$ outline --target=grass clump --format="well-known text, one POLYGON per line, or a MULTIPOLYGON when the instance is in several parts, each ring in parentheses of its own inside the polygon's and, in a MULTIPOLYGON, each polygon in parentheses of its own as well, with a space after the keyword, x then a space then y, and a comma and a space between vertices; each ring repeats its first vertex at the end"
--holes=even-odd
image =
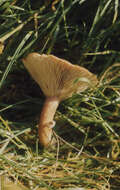
POLYGON ((51 1, 24 1, 16 0, 8 1, 1 0, 0 5, 0 75, 1 79, 0 84, 0 169, 1 181, 5 182, 4 176, 8 176, 11 181, 12 188, 54 190, 82 188, 89 190, 118 190, 120 186, 120 115, 120 48, 119 49, 120 39, 119 33, 120 27, 120 22, 119 1, 105 0, 73 0, 63 1, 65 0, 51 1), (55 130, 55 136, 57 140, 57 147, 52 147, 51 149, 43 150, 38 143, 37 130, 37 125, 44 98, 43 94, 39 88, 31 78, 25 69, 21 61, 22 57, 33 51, 50 54, 50 53, 62 58, 66 59, 75 64, 83 66, 87 68, 98 76, 99 83, 96 88, 74 96, 61 103, 55 117, 57 122, 55 130), (20 187, 13 186, 18 182, 20 187))

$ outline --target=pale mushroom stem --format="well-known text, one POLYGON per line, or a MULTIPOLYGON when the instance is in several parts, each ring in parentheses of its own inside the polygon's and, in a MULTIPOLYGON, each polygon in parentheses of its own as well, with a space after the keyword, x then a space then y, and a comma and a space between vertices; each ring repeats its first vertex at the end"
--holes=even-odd
POLYGON ((40 116, 39 127, 38 131, 39 135, 39 139, 40 143, 44 146, 48 146, 49 145, 51 141, 52 131, 52 127, 54 127, 55 123, 53 119, 57 108, 59 104, 60 101, 59 100, 57 97, 47 97, 43 106, 43 108, 40 116))

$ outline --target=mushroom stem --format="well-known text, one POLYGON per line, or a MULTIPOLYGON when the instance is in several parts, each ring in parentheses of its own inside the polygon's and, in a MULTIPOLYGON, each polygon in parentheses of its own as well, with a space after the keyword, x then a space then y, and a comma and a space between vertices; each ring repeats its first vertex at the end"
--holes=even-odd
POLYGON ((55 123, 53 119, 57 108, 59 104, 59 99, 56 97, 47 97, 43 106, 43 108, 40 116, 39 127, 38 131, 39 135, 39 139, 40 143, 44 146, 48 146, 50 143, 52 135, 52 128, 54 127, 55 123))

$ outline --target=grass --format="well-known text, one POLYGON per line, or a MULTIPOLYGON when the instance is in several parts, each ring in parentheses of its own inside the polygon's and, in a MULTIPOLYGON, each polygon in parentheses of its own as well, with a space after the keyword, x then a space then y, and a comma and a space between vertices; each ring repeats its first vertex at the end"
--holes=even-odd
POLYGON ((118 190, 120 187, 120 93, 120 35, 120 14, 119 10, 120 8, 119 1, 105 0, 70 0, 66 1, 62 0, 54 1, 38 1, 2 0, 0 3, 0 53, 0 75, 1 79, 0 84, 0 172, 2 184, 5 180, 4 176, 8 176, 11 181, 10 185, 12 189, 22 189, 47 190, 83 188, 87 190, 118 190), (21 61, 22 57, 33 51, 49 54, 53 54, 57 56, 68 60, 74 64, 80 65, 87 68, 98 76, 99 83, 95 89, 88 90, 81 94, 74 95, 60 104, 55 116, 56 122, 55 132, 54 134, 57 140, 57 147, 52 147, 49 149, 42 149, 38 142, 37 125, 44 100, 44 95, 36 84, 31 78, 25 69, 21 61), (18 182, 20 186, 15 186, 14 182, 18 182))

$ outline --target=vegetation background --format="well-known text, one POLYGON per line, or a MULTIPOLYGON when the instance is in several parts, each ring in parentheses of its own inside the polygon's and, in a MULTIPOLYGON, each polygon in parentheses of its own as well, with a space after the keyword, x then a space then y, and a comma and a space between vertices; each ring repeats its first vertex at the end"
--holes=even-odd
MULTIPOLYGON (((0 0, 0 75, 1 79, 0 84, 0 176, 9 176, 12 182, 24 185, 24 189, 40 190, 73 189, 77 189, 82 188, 88 190, 116 190, 120 189, 120 7, 119 0, 55 0, 51 1, 47 0, 35 1, 31 0, 0 0), (50 149, 43 150, 38 143, 37 124, 44 100, 44 96, 37 84, 33 81, 28 73, 25 69, 21 60, 27 54, 33 51, 40 53, 53 54, 57 56, 68 60, 74 64, 80 65, 87 68, 98 76, 99 83, 95 89, 85 91, 84 93, 76 95, 61 103, 55 117, 57 123, 55 128, 57 140, 57 146, 50 149)), ((18 188, 12 183, 12 190, 18 188)))

